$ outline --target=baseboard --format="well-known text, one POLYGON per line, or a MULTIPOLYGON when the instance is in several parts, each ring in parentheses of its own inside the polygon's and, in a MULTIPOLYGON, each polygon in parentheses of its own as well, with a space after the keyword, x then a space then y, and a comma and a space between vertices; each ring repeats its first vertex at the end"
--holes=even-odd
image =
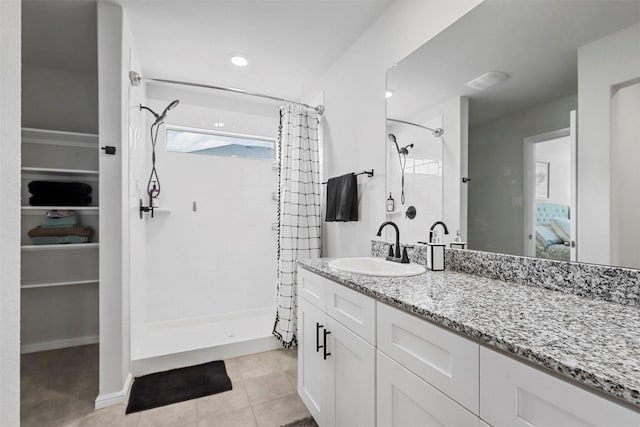
POLYGON ((88 336, 48 341, 38 342, 30 344, 25 344, 21 345, 21 354, 64 348, 99 343, 99 335, 88 336))
POLYGON ((134 376, 139 376, 162 371, 205 363, 214 360, 221 360, 261 352, 273 350, 281 348, 281 345, 275 337, 271 336, 258 338, 200 349, 141 359, 132 360, 132 372, 134 376))
POLYGON ((103 394, 98 395, 95 401, 95 409, 97 410, 103 408, 126 401, 133 378, 131 372, 127 377, 123 389, 119 391, 111 393, 103 394))

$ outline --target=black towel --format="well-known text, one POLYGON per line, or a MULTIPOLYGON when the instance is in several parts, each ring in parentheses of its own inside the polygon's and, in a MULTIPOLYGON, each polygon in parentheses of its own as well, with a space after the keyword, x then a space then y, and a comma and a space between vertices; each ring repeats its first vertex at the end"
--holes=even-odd
POLYGON ((328 179, 327 185, 326 222, 335 222, 358 221, 358 206, 357 179, 355 173, 350 173, 339 177, 328 179))
POLYGON ((33 196, 29 201, 32 206, 62 205, 69 206, 85 206, 90 204, 92 200, 91 195, 92 191, 92 187, 88 184, 76 182, 38 181, 37 181, 33 181, 28 184, 29 191, 33 196))

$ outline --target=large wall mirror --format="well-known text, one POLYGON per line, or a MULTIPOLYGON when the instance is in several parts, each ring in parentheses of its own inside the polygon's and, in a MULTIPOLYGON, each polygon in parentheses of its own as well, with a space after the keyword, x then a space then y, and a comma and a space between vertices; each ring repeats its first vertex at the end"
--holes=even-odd
POLYGON ((453 240, 457 229, 470 249, 543 258, 640 268, 640 1, 486 0, 387 72, 387 195, 392 194, 397 208, 386 215, 403 223, 403 241, 425 241, 427 228, 436 220, 443 220, 449 227, 448 242, 453 240), (405 193, 404 205, 400 200, 402 176, 398 161, 407 145, 404 171, 405 193), (404 211, 408 206, 418 207, 414 220, 405 219, 404 211), (441 135, 431 131, 442 128, 441 135))

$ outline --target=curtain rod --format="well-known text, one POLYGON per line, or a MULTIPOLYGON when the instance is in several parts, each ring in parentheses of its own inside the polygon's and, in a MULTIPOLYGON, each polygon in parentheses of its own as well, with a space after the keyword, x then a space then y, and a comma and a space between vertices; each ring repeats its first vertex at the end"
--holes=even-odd
POLYGON ((432 132, 433 136, 436 137, 441 137, 444 132, 442 128, 433 129, 422 125, 402 120, 390 118, 388 118, 385 120, 410 125, 422 128, 432 132))
POLYGON ((297 104, 307 108, 316 110, 318 114, 322 115, 324 112, 324 106, 320 105, 313 107, 307 104, 283 98, 251 92, 241 89, 228 87, 208 85, 204 84, 179 81, 153 78, 144 78, 134 71, 130 71, 129 75, 132 86, 139 86, 142 81, 179 85, 217 90, 241 94, 278 101, 297 104))

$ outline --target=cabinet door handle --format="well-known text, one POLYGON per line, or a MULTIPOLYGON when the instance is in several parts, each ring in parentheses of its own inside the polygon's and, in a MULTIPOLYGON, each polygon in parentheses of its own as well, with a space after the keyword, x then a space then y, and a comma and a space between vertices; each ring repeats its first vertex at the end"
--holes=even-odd
POLYGON ((327 352, 327 334, 328 336, 331 332, 325 329, 324 331, 323 344, 324 344, 323 347, 324 348, 323 352, 323 356, 324 360, 326 360, 328 355, 329 356, 332 354, 327 352))
POLYGON ((316 322, 316 352, 319 352, 320 349, 324 347, 323 346, 319 344, 319 329, 324 327, 320 324, 316 322))

